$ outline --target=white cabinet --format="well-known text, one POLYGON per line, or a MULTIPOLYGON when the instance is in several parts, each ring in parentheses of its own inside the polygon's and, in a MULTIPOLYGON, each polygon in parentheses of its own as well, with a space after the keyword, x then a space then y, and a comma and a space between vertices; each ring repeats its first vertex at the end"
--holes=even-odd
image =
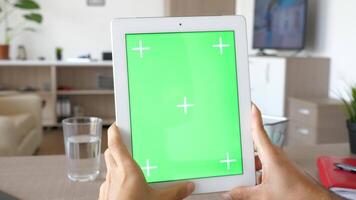
POLYGON ((265 59, 250 59, 251 95, 252 101, 264 112, 262 113, 274 116, 284 116, 284 107, 283 107, 285 95, 285 60, 281 59, 270 59, 267 63, 265 59))
POLYGON ((258 106, 264 115, 279 116, 288 116, 287 111, 287 99, 290 97, 328 97, 329 81, 329 59, 325 58, 300 58, 292 57, 288 58, 284 57, 250 57, 249 61, 250 67, 251 97, 252 101, 258 106))

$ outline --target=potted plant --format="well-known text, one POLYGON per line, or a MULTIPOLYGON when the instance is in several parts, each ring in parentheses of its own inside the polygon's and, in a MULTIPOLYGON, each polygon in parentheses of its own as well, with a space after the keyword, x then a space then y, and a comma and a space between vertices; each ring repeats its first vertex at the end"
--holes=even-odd
POLYGON ((356 86, 352 87, 351 88, 351 93, 349 101, 345 100, 347 99, 342 99, 343 102, 346 108, 348 116, 347 125, 349 133, 349 139, 351 152, 354 154, 356 154, 356 86))
MULTIPOLYGON (((4 28, 2 28, 4 38, 3 39, 3 43, 0 43, 0 59, 9 59, 9 46, 12 40, 12 39, 26 31, 30 31, 34 32, 35 30, 33 27, 29 26, 28 22, 40 24, 42 23, 43 17, 38 11, 40 8, 39 4, 33 0, 17 0, 13 1, 9 0, 0 0, 0 26, 4 28), (17 16, 15 15, 20 15, 22 20, 20 20, 15 24, 10 24, 10 20, 17 16)), ((12 20, 15 21, 17 20, 12 20)))
POLYGON ((62 59, 62 50, 63 52, 62 48, 58 47, 56 49, 56 57, 57 61, 61 61, 62 59))

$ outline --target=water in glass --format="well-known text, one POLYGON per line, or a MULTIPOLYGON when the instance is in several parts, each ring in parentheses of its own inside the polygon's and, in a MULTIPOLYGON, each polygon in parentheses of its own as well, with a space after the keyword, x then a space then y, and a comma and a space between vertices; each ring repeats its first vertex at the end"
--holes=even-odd
POLYGON ((65 147, 66 145, 67 156, 69 167, 68 177, 72 180, 77 181, 84 181, 93 180, 97 177, 99 173, 100 163, 100 151, 101 141, 100 137, 91 135, 75 135, 67 138, 65 147))

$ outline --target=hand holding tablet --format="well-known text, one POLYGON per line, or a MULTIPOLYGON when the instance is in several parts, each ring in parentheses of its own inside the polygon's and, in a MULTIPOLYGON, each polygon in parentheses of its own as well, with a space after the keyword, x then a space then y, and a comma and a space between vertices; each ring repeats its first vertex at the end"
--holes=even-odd
POLYGON ((159 200, 164 198, 164 200, 180 200, 189 196, 194 190, 194 183, 181 183, 169 188, 162 190, 157 190, 151 189, 145 180, 145 178, 140 168, 131 156, 125 147, 125 145, 122 140, 119 130, 114 124, 108 129, 108 149, 104 152, 107 169, 107 173, 106 180, 100 188, 99 200, 106 200, 110 199, 117 200, 159 200))
POLYGON ((234 16, 224 17, 159 18, 133 19, 120 19, 112 21, 112 34, 114 66, 114 75, 116 115, 124 143, 142 171, 147 182, 154 188, 165 188, 170 185, 187 180, 196 184, 195 193, 201 193, 223 191, 229 190, 236 186, 246 186, 255 184, 254 157, 252 139, 249 133, 250 96, 245 23, 242 17, 234 16))
MULTIPOLYGON (((285 199, 286 196, 291 199, 322 199, 339 200, 340 198, 324 189, 307 177, 294 166, 288 159, 284 153, 272 144, 263 128, 261 116, 256 107, 252 107, 252 133, 260 159, 256 160, 256 170, 261 170, 263 167, 263 179, 260 178, 259 185, 246 187, 237 187, 230 191, 222 194, 223 199, 229 200, 246 199, 285 199)), ((146 182, 143 174, 140 168, 132 158, 122 141, 118 128, 114 125, 108 130, 108 142, 109 148, 105 153, 105 159, 108 171, 107 170, 106 181, 101 185, 99 199, 102 200, 112 199, 129 200, 180 200, 185 198, 191 194, 194 185, 188 182, 177 184, 173 187, 169 187, 163 190, 152 189, 146 182)), ((222 199, 217 195, 213 195, 208 199, 222 199)), ((206 199, 207 196, 201 196, 194 199, 206 199)))
POLYGON ((99 199, 142 200, 173 200, 186 198, 195 188, 194 193, 202 193, 222 191, 230 191, 223 195, 224 199, 282 199, 286 197, 298 199, 339 199, 310 180, 291 163, 283 152, 273 146, 263 128, 260 112, 253 106, 251 123, 250 108, 249 79, 245 22, 241 16, 223 17, 161 18, 139 19, 119 19, 112 22, 115 97, 117 124, 120 128, 121 134, 114 124, 109 131, 109 149, 104 153, 108 171, 105 183, 101 186, 99 199), (255 186, 255 171, 252 135, 263 167, 263 179, 260 185, 255 186))

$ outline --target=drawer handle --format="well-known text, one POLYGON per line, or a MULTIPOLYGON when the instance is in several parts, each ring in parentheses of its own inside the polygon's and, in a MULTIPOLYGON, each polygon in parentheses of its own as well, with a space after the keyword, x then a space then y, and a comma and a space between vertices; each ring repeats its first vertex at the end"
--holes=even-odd
POLYGON ((298 133, 299 133, 303 135, 307 135, 311 132, 307 129, 305 128, 300 128, 298 129, 298 133))
POLYGON ((302 109, 298 109, 298 112, 301 114, 305 115, 309 115, 310 114, 310 110, 309 109, 301 108, 302 109))

